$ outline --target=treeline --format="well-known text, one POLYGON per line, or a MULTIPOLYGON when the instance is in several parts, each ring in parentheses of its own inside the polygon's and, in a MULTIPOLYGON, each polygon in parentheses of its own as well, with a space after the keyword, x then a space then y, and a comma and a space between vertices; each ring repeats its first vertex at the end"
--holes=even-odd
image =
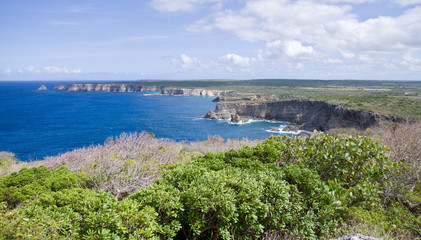
MULTIPOLYGON (((321 239, 326 239, 356 231, 364 234, 387 239, 416 239, 421 237, 421 188, 417 160, 418 156, 412 156, 412 161, 403 155, 392 155, 376 141, 366 137, 343 137, 316 133, 312 138, 294 139, 287 137, 272 137, 252 147, 247 146, 234 150, 203 154, 192 154, 187 147, 175 150, 157 140, 157 154, 163 154, 167 151, 178 151, 184 157, 176 161, 155 165, 153 160, 146 165, 139 165, 135 155, 132 160, 122 155, 114 155, 107 161, 116 163, 112 172, 106 172, 101 165, 91 162, 75 171, 63 166, 50 170, 43 166, 23 169, 0 178, 0 239, 7 239, 321 239), (137 178, 136 174, 147 174, 150 168, 154 173, 151 181, 135 190, 125 191, 123 187, 130 178, 137 178), (106 188, 106 184, 99 186, 100 181, 107 183, 122 181, 118 191, 114 188, 106 188), (125 178, 116 178, 118 174, 125 178)), ((152 135, 144 134, 131 138, 127 136, 123 139, 141 141, 145 144, 155 141, 152 135)), ((145 156, 136 156, 145 161, 154 157, 145 151, 145 156)), ((117 138, 110 146, 120 144, 117 138)))

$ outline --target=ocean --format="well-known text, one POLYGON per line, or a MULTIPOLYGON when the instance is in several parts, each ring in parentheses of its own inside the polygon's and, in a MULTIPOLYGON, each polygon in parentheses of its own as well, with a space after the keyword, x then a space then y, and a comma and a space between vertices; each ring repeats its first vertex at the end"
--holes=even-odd
POLYGON ((288 124, 281 122, 257 121, 245 124, 230 124, 229 121, 201 119, 208 111, 215 108, 216 103, 212 102, 213 97, 150 95, 138 92, 129 93, 107 92, 70 92, 53 90, 55 84, 65 84, 74 82, 28 81, 19 82, 0 82, 0 151, 6 151, 13 152, 19 160, 26 161, 42 159, 47 156, 52 156, 79 148, 91 145, 102 144, 107 138, 118 136, 122 133, 139 132, 144 131, 152 133, 159 138, 167 138, 178 141, 189 141, 206 140, 209 136, 218 135, 224 138, 238 138, 263 139, 273 134, 283 134, 270 132, 275 126, 281 128, 288 124), (42 84, 47 85, 48 91, 35 91, 42 84))

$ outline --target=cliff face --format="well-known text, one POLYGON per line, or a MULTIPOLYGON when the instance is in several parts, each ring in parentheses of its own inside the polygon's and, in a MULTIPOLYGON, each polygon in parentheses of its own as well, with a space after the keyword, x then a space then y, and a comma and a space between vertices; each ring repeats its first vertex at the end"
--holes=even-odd
POLYGON ((124 84, 90 83, 82 83, 80 84, 57 85, 53 88, 56 90, 76 92, 81 91, 92 91, 115 92, 158 92, 163 95, 170 95, 193 96, 233 96, 237 94, 235 91, 225 90, 212 90, 198 89, 176 88, 171 88, 160 86, 147 86, 136 84, 124 84))
POLYGON ((235 121, 250 119, 259 120, 269 120, 286 121, 298 126, 301 129, 311 131, 315 129, 322 131, 326 131, 333 128, 348 128, 365 129, 371 126, 376 125, 381 121, 401 122, 404 120, 399 118, 355 110, 347 109, 339 105, 335 105, 320 101, 296 100, 290 101, 266 102, 255 103, 245 102, 240 103, 228 102, 219 102, 214 110, 210 111, 203 117, 213 119, 235 119, 235 121))
POLYGON ((228 90, 229 91, 223 90, 214 90, 196 89, 176 88, 164 88, 161 90, 161 94, 166 95, 178 95, 197 96, 228 96, 235 95, 238 94, 234 91, 228 90))

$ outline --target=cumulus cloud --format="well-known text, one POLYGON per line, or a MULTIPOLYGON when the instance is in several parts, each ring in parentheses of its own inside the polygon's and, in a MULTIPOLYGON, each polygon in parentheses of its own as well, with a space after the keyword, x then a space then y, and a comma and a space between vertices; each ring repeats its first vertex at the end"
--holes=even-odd
MULTIPOLYGON (((52 66, 47 66, 39 68, 35 67, 31 65, 31 66, 26 67, 21 69, 18 69, 16 72, 20 74, 78 74, 82 73, 82 70, 80 69, 76 69, 70 70, 66 68, 62 67, 52 66)), ((9 74, 13 73, 13 72, 10 68, 9 70, 9 74)))
POLYGON ((347 2, 361 3, 370 1, 303 1, 281 0, 246 0, 243 8, 238 10, 229 10, 219 11, 210 17, 199 20, 187 28, 191 31, 210 30, 221 30, 233 33, 241 39, 252 42, 261 41, 271 42, 281 39, 285 45, 290 41, 290 54, 294 55, 299 42, 307 42, 308 46, 301 46, 300 53, 305 49, 305 51, 323 52, 328 54, 339 53, 346 57, 353 57, 350 53, 356 54, 375 53, 387 53, 417 49, 421 49, 421 6, 416 6, 408 10, 397 17, 388 17, 382 16, 359 22, 358 16, 352 13, 352 4, 332 4, 347 2))
POLYGON ((256 61, 256 59, 247 57, 243 57, 236 54, 232 54, 230 53, 220 57, 219 56, 219 60, 221 63, 226 65, 227 70, 232 71, 235 69, 238 69, 247 70, 247 69, 250 65, 256 61))
POLYGON ((35 67, 31 65, 31 66, 26 67, 22 69, 18 69, 17 72, 21 74, 30 73, 41 73, 41 70, 36 68, 35 67))
POLYGON ((197 58, 193 57, 191 57, 185 54, 181 54, 180 57, 174 58, 167 58, 172 64, 178 68, 180 68, 186 70, 200 70, 206 68, 206 66, 200 62, 197 58))
POLYGON ((279 40, 277 40, 272 42, 268 42, 266 45, 267 55, 272 58, 279 58, 284 56, 292 58, 309 58, 315 55, 316 53, 312 46, 304 46, 300 41, 292 40, 283 41, 279 40))
POLYGON ((212 4, 216 5, 218 8, 221 7, 221 3, 225 1, 226 0, 152 0, 151 2, 151 6, 155 9, 162 12, 168 12, 172 13, 183 12, 191 12, 196 10, 207 5, 212 4))
POLYGON ((329 22, 343 20, 345 16, 349 18, 351 7, 346 5, 342 5, 338 6, 325 4, 320 4, 308 1, 298 1, 290 2, 285 0, 281 1, 277 0, 248 0, 244 8, 238 11, 228 10, 215 14, 214 18, 207 22, 207 29, 210 26, 215 29, 219 29, 232 32, 242 39, 249 41, 271 41, 275 39, 303 39, 306 37, 324 33, 323 24, 329 22))
MULTIPOLYGON (((255 71, 268 72, 274 69, 278 72, 288 69, 292 72, 296 70, 305 71, 317 71, 324 65, 334 65, 335 69, 340 69, 344 76, 348 74, 355 76, 357 70, 376 73, 381 69, 403 68, 407 71, 421 71, 421 0, 263 0, 243 0, 221 7, 229 0, 151 0, 151 6, 160 12, 175 13, 190 12, 213 6, 207 15, 186 26, 186 30, 192 32, 226 32, 232 34, 254 46, 260 45, 256 56, 251 55, 247 57, 229 53, 217 58, 216 62, 210 62, 217 68, 224 67, 224 71, 239 72, 255 71), (374 15, 370 18, 358 16, 357 4, 377 4, 384 3, 396 8, 394 14, 390 16, 374 15)), ((197 59, 184 54, 176 58, 171 58, 171 62, 176 66, 183 69, 201 69, 208 68, 197 59)), ((320 72, 325 73, 328 68, 320 72)))

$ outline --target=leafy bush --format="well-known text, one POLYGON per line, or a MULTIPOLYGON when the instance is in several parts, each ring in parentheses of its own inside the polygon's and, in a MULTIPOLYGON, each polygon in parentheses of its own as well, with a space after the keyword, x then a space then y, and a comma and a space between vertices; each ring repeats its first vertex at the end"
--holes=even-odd
MULTIPOLYGON (((390 205, 382 207, 380 206, 376 206, 369 209, 362 207, 353 207, 349 209, 348 220, 353 225, 361 225, 365 226, 365 229, 376 229, 377 232, 380 232, 377 237, 385 237, 385 235, 395 236, 395 238, 389 237, 392 239, 419 239, 421 236, 421 220, 415 216, 404 206, 396 202, 390 205)), ((364 234, 371 234, 363 232, 364 227, 360 232, 364 234)))
POLYGON ((139 204, 129 199, 119 201, 112 195, 103 191, 97 192, 95 190, 74 188, 43 194, 39 199, 19 208, 9 212, 1 217, 0 226, 0 236, 4 239, 105 239, 136 239, 143 234, 148 237, 148 232, 157 227, 154 217, 157 215, 152 208, 146 207, 139 211, 139 204))
MULTIPOLYGON (((404 171, 408 165, 398 161, 390 162, 383 148, 368 138, 335 137, 317 133, 313 137, 304 139, 292 139, 288 137, 271 137, 256 146, 199 156, 194 161, 172 164, 165 163, 166 170, 161 179, 129 196, 119 195, 122 201, 107 192, 90 189, 80 189, 82 179, 88 184, 106 183, 119 177, 107 178, 108 174, 98 174, 94 180, 88 173, 71 174, 65 166, 53 171, 43 167, 28 169, 0 178, 0 239, 61 239, 65 238, 94 239, 240 239, 272 238, 316 239, 333 237, 347 232, 353 226, 369 224, 375 228, 377 233, 383 233, 414 238, 421 228, 419 206, 410 204, 421 202, 421 195, 417 190, 402 192, 407 198, 385 198, 385 192, 393 182, 390 178, 397 171, 404 171)), ((136 161, 116 154, 108 161, 118 163, 119 169, 114 174, 120 174, 125 178, 130 178, 137 165, 136 161)), ((161 145, 156 148, 164 153, 167 149, 161 145)), ((97 168, 105 169, 108 164, 97 168)))
POLYGON ((67 167, 63 166, 55 170, 50 170, 42 166, 41 167, 26 169, 27 168, 21 169, 18 173, 14 173, 0 178, 0 202, 6 202, 8 208, 14 208, 19 204, 27 200, 48 192, 57 191, 70 188, 77 187, 79 186, 79 179, 74 174, 70 173, 67 167))
POLYGON ((249 158, 259 160, 268 163, 275 163, 281 166, 290 163, 294 163, 303 167, 307 167, 317 172, 324 181, 330 185, 333 190, 341 192, 341 195, 345 197, 343 201, 356 204, 363 202, 369 204, 379 201, 382 186, 386 180, 387 175, 393 167, 385 154, 385 149, 376 142, 368 138, 358 137, 349 137, 343 138, 317 133, 311 138, 299 139, 295 139, 285 136, 281 136, 271 137, 262 143, 253 148, 246 147, 240 150, 227 152, 226 156, 230 158, 241 157, 249 158))
POLYGON ((165 174, 163 179, 148 187, 139 191, 131 196, 143 206, 152 206, 159 214, 159 223, 163 227, 154 234, 162 238, 172 238, 176 236, 180 238, 221 239, 229 239, 233 238, 244 239, 260 237, 265 231, 288 230, 309 239, 315 239, 319 236, 334 232, 339 223, 341 204, 316 172, 307 168, 292 164, 280 168, 274 164, 261 162, 258 158, 234 157, 234 150, 227 153, 209 154, 183 166, 181 164, 165 174))

